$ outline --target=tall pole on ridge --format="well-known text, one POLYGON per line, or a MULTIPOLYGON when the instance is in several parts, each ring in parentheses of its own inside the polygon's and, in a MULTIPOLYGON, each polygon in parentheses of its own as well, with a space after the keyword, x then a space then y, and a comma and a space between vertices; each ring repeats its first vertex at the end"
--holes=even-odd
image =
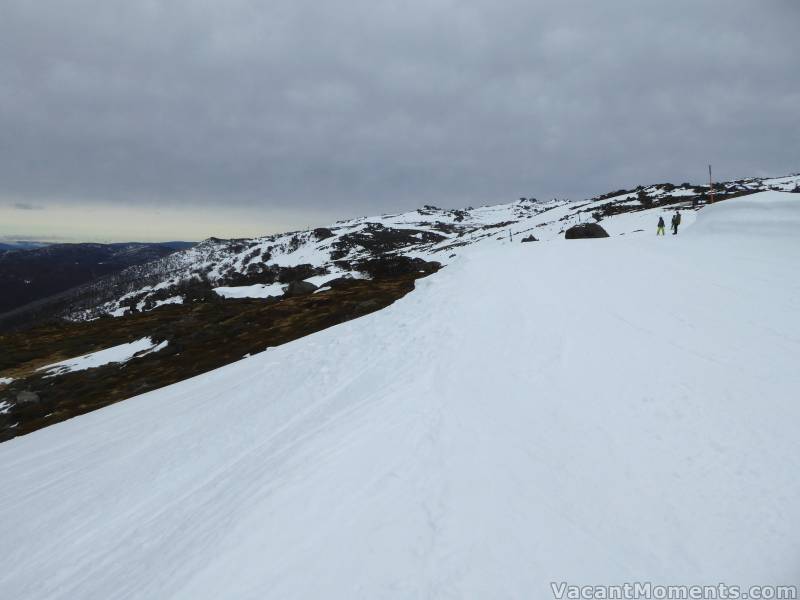
POLYGON ((708 168, 709 170, 710 194, 710 203, 713 203, 715 199, 715 195, 713 183, 712 172, 712 167, 710 164, 708 168))

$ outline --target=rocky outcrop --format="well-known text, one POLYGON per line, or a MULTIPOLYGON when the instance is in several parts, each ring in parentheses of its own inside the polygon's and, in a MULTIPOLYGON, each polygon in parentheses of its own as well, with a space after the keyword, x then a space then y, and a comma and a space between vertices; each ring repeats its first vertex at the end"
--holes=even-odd
POLYGON ((444 235, 425 229, 394 228, 385 226, 379 223, 367 223, 365 227, 360 231, 340 235, 338 240, 332 244, 331 259, 336 260, 342 259, 354 252, 366 252, 374 256, 396 251, 422 244, 430 244, 437 243, 446 239, 444 235))
POLYGON ((321 228, 317 228, 313 230, 313 234, 317 241, 322 241, 335 236, 331 229, 322 227, 321 228))
POLYGON ((414 273, 423 273, 427 274, 436 272, 441 266, 440 262, 432 261, 428 261, 418 258, 411 258, 401 255, 399 256, 384 256, 379 258, 371 259, 359 262, 356 267, 359 271, 374 279, 397 277, 414 273))
POLYGON ((317 286, 309 282, 303 281, 291 281, 284 290, 284 295, 288 297, 300 296, 312 293, 318 289, 317 286))
POLYGON ((604 238, 610 237, 603 227, 596 223, 582 223, 569 228, 565 233, 565 239, 581 239, 604 238))

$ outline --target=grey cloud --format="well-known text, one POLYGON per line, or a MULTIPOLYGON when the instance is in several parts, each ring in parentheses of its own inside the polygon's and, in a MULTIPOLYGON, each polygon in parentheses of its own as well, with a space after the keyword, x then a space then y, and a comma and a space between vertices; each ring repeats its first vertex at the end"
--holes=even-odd
POLYGON ((43 210, 43 206, 33 204, 25 202, 18 202, 13 204, 13 207, 18 210, 30 211, 37 210, 43 210))
POLYGON ((513 200, 521 195, 583 197, 638 183, 702 178, 705 163, 714 163, 721 178, 800 170, 800 38, 795 34, 800 10, 793 0, 628 0, 543 2, 531 0, 439 0, 319 2, 308 0, 148 1, 88 0, 60 3, 5 0, 0 31, 0 195, 35 202, 44 197, 119 203, 209 204, 324 209, 343 216, 433 204, 451 206, 513 200))

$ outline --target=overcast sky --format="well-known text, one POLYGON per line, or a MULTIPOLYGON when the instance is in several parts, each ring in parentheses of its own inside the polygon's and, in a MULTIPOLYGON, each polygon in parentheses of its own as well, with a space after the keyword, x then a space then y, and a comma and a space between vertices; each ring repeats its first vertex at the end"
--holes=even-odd
POLYGON ((340 218, 410 209, 426 203, 449 207, 513 201, 521 196, 584 198, 623 187, 666 181, 703 181, 709 161, 721 178, 788 174, 800 170, 800 3, 796 0, 404 0, 224 0, 3 0, 0 10, 0 236, 110 240, 187 239, 252 235, 327 223, 340 218))

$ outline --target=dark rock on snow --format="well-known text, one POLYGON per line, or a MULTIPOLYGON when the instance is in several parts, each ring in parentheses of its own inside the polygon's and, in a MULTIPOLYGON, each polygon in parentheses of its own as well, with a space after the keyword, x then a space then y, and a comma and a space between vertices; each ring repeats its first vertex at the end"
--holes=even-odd
POLYGON ((332 229, 321 227, 323 228, 318 228, 314 229, 312 233, 317 240, 320 241, 327 239, 336 235, 330 230, 332 229))
POLYGON ((521 242, 525 243, 526 242, 534 242, 539 240, 532 235, 530 235, 521 239, 521 242))
POLYGON ((284 291, 284 296, 299 296, 312 293, 317 290, 317 286, 309 282, 303 281, 291 281, 284 291))
POLYGON ((347 286, 355 280, 350 277, 339 277, 325 282, 323 287, 335 289, 347 286))
POLYGON ((390 277, 396 277, 420 272, 431 273, 436 272, 442 265, 435 261, 428 261, 418 258, 410 258, 406 256, 398 255, 400 256, 385 256, 378 258, 362 261, 357 264, 358 270, 369 275, 372 279, 378 279, 390 277))
POLYGON ((598 223, 584 223, 568 228, 565 233, 565 239, 580 239, 603 238, 611 237, 598 223))

